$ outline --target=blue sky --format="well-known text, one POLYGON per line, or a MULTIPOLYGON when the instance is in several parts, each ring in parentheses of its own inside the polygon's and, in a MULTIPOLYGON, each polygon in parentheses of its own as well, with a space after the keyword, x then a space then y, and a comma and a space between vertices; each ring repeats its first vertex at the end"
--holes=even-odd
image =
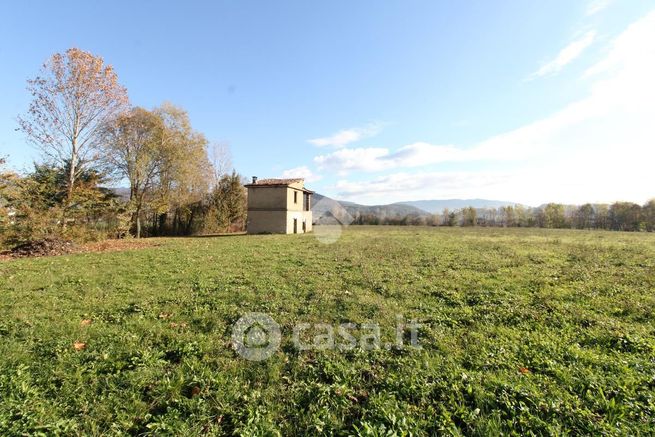
POLYGON ((101 56, 117 70, 121 83, 128 88, 132 104, 149 108, 168 100, 188 110, 194 127, 212 140, 229 143, 237 171, 248 177, 306 176, 308 187, 337 198, 371 204, 416 199, 485 197, 535 205, 550 201, 571 202, 629 200, 642 202, 655 195, 655 138, 653 116, 655 112, 655 5, 650 1, 626 0, 550 1, 515 1, 411 1, 407 2, 351 1, 309 2, 305 1, 139 2, 109 2, 100 7, 93 2, 4 2, 0 7, 0 156, 8 155, 11 166, 24 170, 38 155, 16 130, 16 116, 25 111, 30 100, 24 86, 51 54, 75 46, 101 56))

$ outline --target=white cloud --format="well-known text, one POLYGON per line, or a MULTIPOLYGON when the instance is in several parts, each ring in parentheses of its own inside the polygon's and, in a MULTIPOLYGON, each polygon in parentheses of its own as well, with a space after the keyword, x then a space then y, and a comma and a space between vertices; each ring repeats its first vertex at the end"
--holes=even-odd
POLYGON ((312 139, 308 140, 308 142, 316 146, 323 147, 327 146, 342 147, 354 142, 377 135, 380 131, 382 126, 378 123, 371 123, 362 127, 346 129, 341 130, 330 136, 312 139))
POLYGON ((486 161, 515 161, 527 158, 536 150, 528 147, 527 138, 532 136, 535 131, 544 130, 549 122, 540 122, 512 132, 494 137, 472 148, 464 149, 449 145, 434 145, 424 142, 418 142, 404 146, 392 152, 387 148, 344 148, 328 154, 315 157, 314 161, 318 168, 335 171, 341 176, 353 171, 374 172, 404 168, 420 167, 449 162, 486 161))
POLYGON ((433 145, 422 141, 404 146, 393 152, 386 148, 344 148, 326 155, 320 155, 314 158, 314 162, 322 169, 336 170, 340 174, 345 174, 351 171, 358 171, 373 172, 399 168, 416 167, 452 161, 462 161, 475 159, 475 151, 461 150, 449 145, 433 145))
POLYGON ((322 177, 314 173, 306 166, 302 166, 294 168, 283 171, 281 178, 302 178, 309 183, 319 181, 322 177))
POLYGON ((587 5, 585 13, 588 17, 589 16, 596 14, 607 8, 613 0, 591 0, 587 5))
POLYGON ((538 70, 529 76, 527 80, 531 80, 540 77, 557 74, 567 65, 574 61, 576 59, 595 41, 596 31, 589 31, 579 38, 572 42, 561 50, 555 58, 541 66, 538 70))
POLYGON ((319 155, 313 159, 320 169, 324 169, 335 170, 341 174, 354 170, 359 171, 379 171, 385 169, 385 166, 379 161, 390 153, 387 148, 344 148, 326 155, 319 155))
POLYGON ((641 203, 655 196, 655 172, 651 169, 655 158, 655 126, 653 120, 655 92, 655 10, 630 26, 611 42, 606 56, 586 71, 582 78, 590 84, 588 95, 545 118, 486 140, 469 149, 416 143, 391 152, 387 149, 376 149, 360 155, 347 148, 339 152, 353 154, 350 161, 338 160, 344 156, 333 154, 317 158, 317 164, 352 170, 391 170, 450 161, 507 161, 502 174, 494 173, 488 165, 480 171, 464 173, 429 171, 415 173, 401 172, 368 181, 340 180, 332 189, 352 200, 364 199, 370 202, 388 202, 421 198, 458 197, 484 197, 521 202, 536 205, 550 201, 577 203, 627 200, 641 203), (514 158, 520 162, 507 162, 514 158))
POLYGON ((493 187, 507 179, 507 175, 500 173, 486 172, 482 173, 468 172, 424 172, 412 173, 402 172, 381 177, 368 181, 355 182, 346 180, 338 181, 334 187, 338 197, 345 200, 356 199, 365 203, 389 203, 389 199, 402 200, 433 198, 452 198, 459 197, 473 189, 478 189, 482 187, 493 187))

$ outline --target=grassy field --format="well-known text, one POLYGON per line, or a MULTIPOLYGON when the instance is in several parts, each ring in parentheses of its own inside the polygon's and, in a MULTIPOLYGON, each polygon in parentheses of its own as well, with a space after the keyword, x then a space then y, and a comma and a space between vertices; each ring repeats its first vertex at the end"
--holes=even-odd
POLYGON ((522 229, 351 227, 336 244, 322 245, 311 235, 161 239, 157 248, 0 262, 0 434, 145 434, 336 435, 523 434, 650 434, 655 428, 655 234, 522 229), (392 338, 398 313, 420 321, 420 349, 297 351, 290 340, 295 323, 379 322, 384 338, 392 338), (282 326, 282 347, 269 360, 258 362, 244 360, 229 346, 233 322, 249 311, 266 312, 282 326))

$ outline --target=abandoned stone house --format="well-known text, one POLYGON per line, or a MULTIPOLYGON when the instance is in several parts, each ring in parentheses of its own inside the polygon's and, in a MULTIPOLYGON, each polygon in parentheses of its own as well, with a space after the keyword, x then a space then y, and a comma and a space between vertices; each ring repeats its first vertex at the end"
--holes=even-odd
POLYGON ((248 202, 247 233, 251 234, 272 233, 282 233, 286 234, 311 232, 312 227, 311 196, 314 192, 304 188, 304 179, 263 179, 259 180, 253 176, 252 183, 244 185, 248 191, 248 202))

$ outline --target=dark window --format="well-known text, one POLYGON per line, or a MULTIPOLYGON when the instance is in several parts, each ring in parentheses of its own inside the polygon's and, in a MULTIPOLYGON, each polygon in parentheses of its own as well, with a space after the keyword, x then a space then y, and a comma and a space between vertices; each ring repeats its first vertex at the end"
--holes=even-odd
POLYGON ((298 204, 297 203, 297 196, 298 192, 296 191, 294 191, 294 203, 298 204))

